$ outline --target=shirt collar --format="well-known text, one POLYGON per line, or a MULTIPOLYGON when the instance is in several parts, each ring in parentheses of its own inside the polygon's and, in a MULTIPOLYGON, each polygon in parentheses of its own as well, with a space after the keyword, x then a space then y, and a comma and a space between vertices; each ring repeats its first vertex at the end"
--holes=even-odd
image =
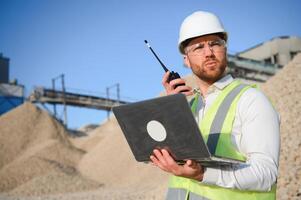
POLYGON ((226 75, 214 83, 213 86, 214 87, 220 90, 224 89, 227 86, 234 81, 233 77, 229 74, 226 75))
MULTIPOLYGON (((217 81, 212 85, 208 88, 208 92, 207 92, 208 94, 214 92, 216 90, 221 90, 225 88, 227 86, 234 81, 233 77, 229 74, 227 74, 217 81)), ((199 88, 194 88, 193 91, 195 93, 199 93, 200 95, 200 91, 199 88)))

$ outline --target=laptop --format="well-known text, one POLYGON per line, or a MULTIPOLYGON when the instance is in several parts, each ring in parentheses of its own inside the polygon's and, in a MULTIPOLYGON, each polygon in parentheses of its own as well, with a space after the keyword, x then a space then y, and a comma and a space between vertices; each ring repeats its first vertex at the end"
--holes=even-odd
POLYGON ((179 164, 185 163, 185 160, 190 159, 195 160, 205 166, 214 167, 239 164, 242 161, 226 158, 218 157, 211 154, 206 145, 201 134, 197 123, 193 115, 185 95, 181 94, 176 94, 137 102, 119 106, 113 107, 113 112, 129 145, 132 152, 136 160, 140 162, 150 162, 150 156, 154 149, 166 149, 179 164))

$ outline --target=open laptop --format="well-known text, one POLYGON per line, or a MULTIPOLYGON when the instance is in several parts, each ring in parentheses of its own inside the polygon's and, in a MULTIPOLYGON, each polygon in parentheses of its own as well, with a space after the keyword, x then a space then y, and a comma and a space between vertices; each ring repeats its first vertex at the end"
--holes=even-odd
POLYGON ((185 95, 181 94, 174 94, 176 95, 171 95, 114 107, 113 106, 113 111, 136 160, 140 162, 150 162, 150 157, 154 149, 167 149, 174 159, 179 163, 183 163, 188 159, 196 160, 205 166, 209 166, 214 167, 222 165, 230 165, 242 163, 241 161, 226 158, 216 157, 210 153, 205 143, 201 134, 197 123, 192 113, 185 95))

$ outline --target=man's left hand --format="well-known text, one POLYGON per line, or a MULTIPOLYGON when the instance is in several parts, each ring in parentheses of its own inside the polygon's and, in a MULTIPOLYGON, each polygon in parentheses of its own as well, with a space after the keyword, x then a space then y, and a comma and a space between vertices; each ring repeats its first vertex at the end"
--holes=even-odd
POLYGON ((195 161, 191 160, 187 160, 185 164, 183 165, 179 165, 171 156, 167 150, 163 149, 160 150, 156 149, 153 151, 153 155, 150 156, 152 163, 161 169, 165 171, 174 175, 201 181, 203 180, 204 170, 203 166, 198 163, 195 161))

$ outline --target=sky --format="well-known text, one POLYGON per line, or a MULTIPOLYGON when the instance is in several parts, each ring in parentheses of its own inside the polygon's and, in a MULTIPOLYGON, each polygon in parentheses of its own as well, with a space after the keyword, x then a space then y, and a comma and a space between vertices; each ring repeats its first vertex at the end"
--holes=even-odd
MULTIPOLYGON (((120 83, 121 100, 132 102, 156 97, 162 91, 161 80, 164 72, 144 43, 144 39, 148 40, 151 45, 168 68, 178 72, 183 76, 189 74, 190 70, 184 67, 181 55, 178 51, 177 46, 179 28, 185 17, 198 10, 213 12, 220 18, 229 35, 228 46, 228 53, 234 54, 276 37, 289 35, 301 37, 301 2, 297 0, 254 0, 250 1, 242 0, 163 0, 71 0, 0 0, 0 53, 10 59, 10 80, 17 79, 19 84, 25 85, 25 96, 28 96, 36 86, 51 87, 51 79, 64 73, 67 91, 89 94, 105 97, 107 87, 113 86, 111 90, 112 98, 117 98, 115 84, 120 83)), ((104 121, 107 115, 106 111, 72 107, 68 105, 68 128, 78 128, 88 124, 98 124, 104 121)), ((58 109, 59 117, 63 117, 61 105, 58 109)), ((52 111, 52 106, 47 105, 48 109, 52 111)))

